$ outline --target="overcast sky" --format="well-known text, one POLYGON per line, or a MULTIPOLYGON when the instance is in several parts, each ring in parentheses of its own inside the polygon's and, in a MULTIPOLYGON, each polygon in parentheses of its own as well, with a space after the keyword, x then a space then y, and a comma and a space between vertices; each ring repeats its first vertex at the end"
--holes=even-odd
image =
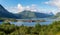
POLYGON ((48 13, 53 12, 54 14, 58 12, 60 12, 60 0, 0 0, 0 4, 6 8, 9 12, 16 13, 22 12, 24 10, 28 10, 38 12, 44 13, 48 13))

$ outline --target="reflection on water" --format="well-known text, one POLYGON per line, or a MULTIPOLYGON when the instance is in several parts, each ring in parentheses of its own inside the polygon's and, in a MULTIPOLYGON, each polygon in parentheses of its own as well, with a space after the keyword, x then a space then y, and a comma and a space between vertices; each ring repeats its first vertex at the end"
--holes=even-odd
MULTIPOLYGON (((57 19, 45 19, 47 18, 43 19, 47 21, 45 22, 11 22, 11 24, 14 24, 19 26, 23 24, 23 25, 28 26, 33 26, 37 23, 40 23, 42 25, 48 25, 52 23, 52 22, 56 20, 57 19)), ((36 20, 36 19, 35 18, 35 20, 36 20)))
MULTIPOLYGON (((9 23, 14 24, 19 26, 23 24, 23 25, 28 26, 33 26, 37 23, 39 23, 37 22, 11 22, 9 23)), ((51 22, 39 22, 41 25, 47 25, 53 23, 51 22)))
MULTIPOLYGON (((59 19, 50 19, 46 18, 48 19, 44 18, 45 21, 46 19, 46 22, 9 22, 12 24, 18 25, 19 26, 23 24, 23 25, 28 26, 35 26, 35 24, 40 23, 42 25, 48 25, 52 23, 54 21, 59 19)), ((37 19, 32 19, 35 20, 37 19)), ((0 24, 2 23, 1 21, 0 24)), ((21 19, 20 18, 20 20, 21 20, 21 19)))

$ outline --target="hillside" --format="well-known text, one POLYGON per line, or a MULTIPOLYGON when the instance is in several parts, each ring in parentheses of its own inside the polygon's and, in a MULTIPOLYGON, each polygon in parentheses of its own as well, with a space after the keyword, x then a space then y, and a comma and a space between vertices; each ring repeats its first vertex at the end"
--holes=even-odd
POLYGON ((7 18, 19 18, 17 17, 13 14, 8 11, 1 5, 0 6, 0 17, 7 18))
POLYGON ((52 17, 54 15, 42 13, 37 12, 33 12, 25 10, 26 11, 21 12, 16 15, 18 15, 22 18, 45 18, 52 17))

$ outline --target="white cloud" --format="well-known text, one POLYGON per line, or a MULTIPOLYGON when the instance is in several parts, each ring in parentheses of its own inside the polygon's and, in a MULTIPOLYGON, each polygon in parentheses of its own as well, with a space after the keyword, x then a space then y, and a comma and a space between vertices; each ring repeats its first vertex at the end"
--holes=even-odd
POLYGON ((25 6, 25 7, 20 4, 17 4, 17 6, 11 7, 6 8, 9 9, 7 10, 13 13, 17 13, 21 12, 25 10, 29 10, 33 12, 33 11, 37 11, 37 5, 34 4, 25 6))
POLYGON ((60 7, 60 0, 51 0, 47 2, 44 3, 54 6, 59 7, 60 7))
POLYGON ((19 5, 13 7, 9 7, 7 8, 8 10, 9 11, 13 13, 18 13, 23 11, 24 9, 24 8, 21 4, 17 4, 19 5))
POLYGON ((54 13, 60 12, 60 0, 50 0, 44 3, 51 6, 57 7, 57 11, 56 9, 54 13))
POLYGON ((30 10, 30 6, 26 6, 25 9, 26 10, 30 10))
POLYGON ((24 7, 20 4, 19 5, 18 3, 17 8, 19 12, 23 11, 24 7))
POLYGON ((33 4, 32 3, 31 8, 32 13, 33 11, 37 11, 37 5, 33 4))
MULTIPOLYGON (((17 6, 11 7, 6 8, 11 12, 13 13, 17 13, 21 12, 25 10, 29 10, 33 12, 36 12, 47 13, 47 9, 39 8, 38 7, 36 4, 26 5, 28 6, 22 6, 21 4, 17 4, 17 6)), ((49 10, 49 12, 50 12, 50 11, 49 10)))
POLYGON ((25 10, 36 11, 37 11, 37 5, 33 4, 31 5, 29 5, 25 7, 25 10))
POLYGON ((48 2, 44 2, 44 4, 50 4, 48 2))
POLYGON ((28 10, 33 12, 36 11, 37 11, 37 6, 34 4, 27 6, 23 9, 26 10, 28 10))

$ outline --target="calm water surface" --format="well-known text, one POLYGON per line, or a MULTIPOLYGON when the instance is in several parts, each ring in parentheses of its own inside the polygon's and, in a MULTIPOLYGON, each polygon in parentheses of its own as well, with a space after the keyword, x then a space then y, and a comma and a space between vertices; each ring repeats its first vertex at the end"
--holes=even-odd
MULTIPOLYGON (((12 24, 18 25, 19 26, 23 24, 23 25, 28 26, 35 26, 35 24, 40 23, 42 25, 48 25, 52 23, 54 21, 56 21, 56 19, 52 19, 46 18, 41 18, 47 21, 45 22, 9 22, 12 24)), ((35 20, 40 20, 38 19, 32 19, 35 20)))
MULTIPOLYGON (((35 26, 35 24, 40 23, 42 25, 47 25, 52 24, 53 21, 56 21, 60 19, 56 19, 44 18, 40 18, 46 20, 46 22, 11 22, 9 23, 14 24, 18 26, 22 25, 22 24, 26 26, 35 26)), ((38 19, 31 19, 34 20, 40 20, 38 19)), ((27 19, 23 19, 24 20, 29 20, 27 19)), ((18 20, 22 20, 22 19, 18 19, 18 20)), ((1 21, 0 23, 2 23, 1 21)))

